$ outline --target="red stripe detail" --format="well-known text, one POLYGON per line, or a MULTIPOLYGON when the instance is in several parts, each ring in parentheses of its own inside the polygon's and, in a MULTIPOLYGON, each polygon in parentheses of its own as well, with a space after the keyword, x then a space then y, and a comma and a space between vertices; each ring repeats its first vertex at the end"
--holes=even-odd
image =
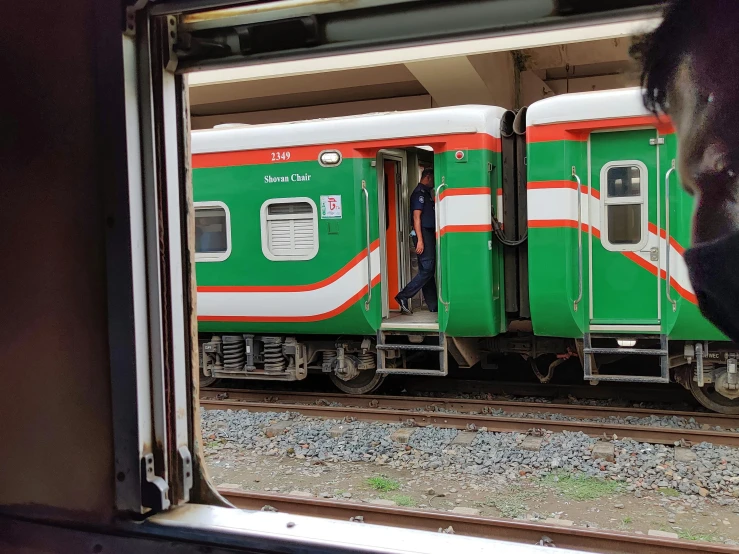
MULTIPOLYGON (((675 238, 671 236, 670 239, 670 244, 681 256, 685 253, 685 248, 680 244, 679 244, 675 238)), ((657 226, 649 221, 648 225, 649 231, 657 235, 657 226)), ((662 239, 666 239, 666 233, 665 229, 659 228, 659 235, 662 239)))
POLYGON ((657 268, 633 252, 622 252, 626 257, 648 271, 653 275, 658 276, 657 268))
POLYGON ((284 163, 295 162, 316 161, 323 150, 339 150, 344 158, 375 158, 378 150, 382 148, 415 146, 425 144, 432 147, 436 153, 466 149, 482 149, 497 152, 501 151, 501 139, 482 133, 463 134, 385 139, 344 143, 272 148, 249 150, 193 154, 191 163, 193 168, 207 168, 249 165, 269 165, 278 166, 284 163), (282 154, 290 152, 290 160, 272 160, 273 154, 282 154))
POLYGON ((675 279, 671 277, 670 280, 672 286, 682 297, 686 299, 693 304, 696 305, 698 304, 698 300, 694 293, 691 292, 682 287, 675 279))
MULTIPOLYGON (((303 285, 269 286, 197 286, 197 292, 226 292, 251 293, 258 292, 262 293, 267 292, 306 292, 320 289, 332 284, 342 277, 367 257, 366 249, 358 254, 347 264, 337 272, 322 281, 315 283, 303 285)), ((379 239, 376 239, 371 245, 372 252, 379 247, 379 239)))
MULTIPOLYGON (((366 288, 364 288, 340 306, 330 311, 310 316, 274 316, 270 317, 258 316, 198 316, 198 321, 248 322, 312 322, 319 321, 331 318, 345 311, 361 299, 366 293, 366 288)), ((380 275, 377 275, 372 281, 371 286, 374 286, 380 282, 380 275)))
POLYGON ((438 234, 439 238, 447 233, 452 232, 458 233, 471 232, 492 232, 492 224, 483 224, 481 225, 447 225, 442 228, 438 234))
POLYGON ((657 129, 662 135, 674 133, 674 129, 670 121, 666 119, 661 120, 651 115, 642 116, 582 121, 537 125, 529 127, 526 134, 528 143, 564 140, 577 141, 585 141, 592 130, 622 127, 652 127, 657 129))
MULTIPOLYGON (((554 180, 550 181, 536 181, 527 183, 527 190, 557 189, 561 189, 565 188, 573 190, 577 190, 577 184, 575 181, 567 180, 554 180)), ((596 189, 592 189, 591 193, 594 198, 600 199, 600 192, 596 189)), ((588 185, 581 185, 581 193, 588 195, 588 185)))
POLYGON ((472 187, 468 188, 456 188, 450 189, 448 188, 442 191, 442 192, 439 196, 440 201, 449 196, 484 195, 491 195, 491 191, 490 188, 484 187, 472 187))
POLYGON ((567 188, 575 190, 577 186, 576 182, 571 180, 553 180, 549 181, 533 181, 527 183, 527 189, 531 190, 552 189, 556 189, 567 188))
MULTIPOLYGON (((566 219, 560 219, 558 220, 531 220, 527 223, 529 228, 577 228, 577 221, 566 219)), ((657 277, 657 268, 633 252, 622 252, 626 257, 657 277)), ((670 283, 675 290, 684 298, 697 306, 697 297, 692 293, 683 287, 671 276, 670 283)), ((683 251, 682 247, 671 237, 671 245, 682 255, 683 251)), ((593 236, 600 239, 600 229, 593 227, 593 236)), ((666 279, 666 272, 660 269, 659 277, 664 280, 666 279)), ((650 231, 656 234, 656 226, 650 223, 650 231)), ((588 224, 582 224, 582 232, 588 232, 588 224)), ((662 238, 665 238, 665 231, 660 229, 662 238)))
POLYGON ((570 228, 577 229, 577 221, 573 220, 565 219, 557 219, 553 220, 528 220, 528 228, 570 228))

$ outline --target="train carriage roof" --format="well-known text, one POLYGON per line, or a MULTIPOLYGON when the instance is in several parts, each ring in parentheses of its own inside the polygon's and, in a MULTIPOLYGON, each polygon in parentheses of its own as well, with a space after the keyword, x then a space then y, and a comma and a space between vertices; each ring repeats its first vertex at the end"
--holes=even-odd
POLYGON ((526 121, 527 127, 557 123, 564 123, 650 115, 649 111, 643 105, 641 88, 637 87, 594 92, 572 93, 560 95, 535 102, 530 105, 526 113, 526 121))
POLYGON ((192 154, 341 143, 396 138, 423 137, 454 134, 483 133, 500 138, 500 120, 506 110, 498 107, 479 105, 468 105, 398 112, 392 112, 274 124, 225 126, 221 128, 193 131, 191 144, 192 154))

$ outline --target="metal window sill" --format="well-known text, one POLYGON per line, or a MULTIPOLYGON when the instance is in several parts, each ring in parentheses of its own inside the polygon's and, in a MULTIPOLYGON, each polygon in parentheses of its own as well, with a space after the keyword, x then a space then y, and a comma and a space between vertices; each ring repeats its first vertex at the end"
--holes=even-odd
MULTIPOLYGON (((382 526, 271 512, 255 512, 229 508, 191 504, 154 516, 137 526, 139 531, 165 538, 187 539, 225 547, 263 552, 299 553, 304 554, 315 552, 360 552, 448 554, 453 551, 468 554, 488 552, 499 554, 531 554, 549 551, 542 547, 485 539, 382 526)), ((563 554, 576 554, 571 550, 557 550, 563 554)))

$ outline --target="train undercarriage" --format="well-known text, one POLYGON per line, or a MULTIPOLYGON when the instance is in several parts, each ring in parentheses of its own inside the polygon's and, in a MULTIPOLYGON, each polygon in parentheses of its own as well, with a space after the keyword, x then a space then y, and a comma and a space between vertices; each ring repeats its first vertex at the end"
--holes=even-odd
POLYGON ((353 395, 375 392, 389 374, 446 376, 450 362, 456 368, 479 368, 493 371, 497 365, 488 361, 491 357, 513 355, 527 360, 536 379, 545 384, 553 381, 558 367, 567 362, 578 363, 587 381, 594 385, 609 381, 632 382, 677 382, 690 392, 706 409, 725 414, 739 414, 739 347, 730 343, 679 341, 671 341, 665 355, 655 356, 664 345, 657 337, 603 338, 590 344, 587 340, 541 337, 525 332, 513 332, 490 338, 451 338, 438 333, 380 334, 376 337, 284 336, 242 334, 238 335, 200 335, 200 385, 207 386, 220 379, 276 381, 296 381, 304 379, 311 373, 325 373, 339 390, 353 395))

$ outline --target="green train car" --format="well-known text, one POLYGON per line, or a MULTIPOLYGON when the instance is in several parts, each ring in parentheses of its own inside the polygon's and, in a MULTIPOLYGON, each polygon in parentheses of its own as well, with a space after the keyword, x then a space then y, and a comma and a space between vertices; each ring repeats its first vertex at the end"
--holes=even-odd
POLYGON ((578 358, 587 381, 680 382, 711 410, 739 414, 738 349, 700 315, 682 256, 690 235, 691 198, 682 190, 675 169, 676 141, 672 127, 644 111, 638 89, 553 96, 516 112, 489 106, 464 106, 269 125, 228 125, 192 132, 192 173, 196 232, 197 305, 202 380, 221 378, 293 381, 305 378, 309 372, 325 372, 343 392, 366 393, 376 389, 388 374, 447 376, 450 367, 494 367, 488 360, 499 355, 523 355, 540 381, 548 383, 563 360, 578 358), (394 297, 418 270, 410 234, 409 197, 424 167, 435 169, 438 313, 429 312, 422 297, 412 299, 413 315, 401 315, 394 297))

